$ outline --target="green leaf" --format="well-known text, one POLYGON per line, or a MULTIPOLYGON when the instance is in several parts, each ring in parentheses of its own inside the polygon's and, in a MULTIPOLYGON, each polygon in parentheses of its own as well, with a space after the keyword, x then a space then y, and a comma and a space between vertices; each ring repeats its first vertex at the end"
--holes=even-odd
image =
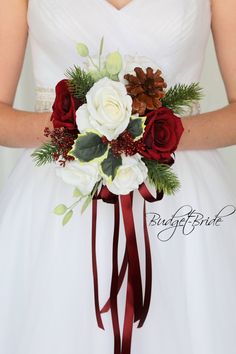
POLYGON ((66 214, 63 219, 63 223, 62 221, 63 226, 64 226, 69 222, 73 215, 73 210, 69 210, 66 214))
POLYGON ((90 132, 83 134, 79 134, 77 139, 70 154, 78 159, 83 162, 89 162, 94 159, 102 156, 106 153, 108 145, 107 143, 103 143, 103 142, 100 136, 95 133, 90 132))
POLYGON ((148 169, 148 177, 149 181, 159 192, 163 190, 164 194, 171 195, 175 193, 180 187, 180 183, 177 177, 169 165, 164 164, 160 164, 159 162, 152 160, 147 159, 143 159, 143 160, 146 165, 148 169))
POLYGON ((62 204, 58 205, 56 208, 55 206, 54 213, 57 215, 64 215, 68 209, 64 204, 62 204))
POLYGON ((101 164, 102 170, 105 175, 112 178, 112 180, 114 179, 118 169, 122 164, 122 159, 119 155, 119 157, 114 156, 111 149, 109 149, 107 158, 103 160, 103 161, 101 164))
POLYGON ((78 198, 83 197, 83 195, 77 186, 74 190, 73 195, 73 197, 78 198))
POLYGON ((81 214, 84 213, 84 212, 90 204, 92 200, 92 196, 90 194, 85 200, 85 201, 81 209, 81 214))
POLYGON ((136 138, 142 135, 143 131, 143 119, 141 118, 131 118, 130 122, 127 128, 128 132, 132 134, 133 138, 136 138))
POLYGON ((103 36, 100 43, 99 56, 101 56, 102 55, 104 43, 104 38, 103 36))

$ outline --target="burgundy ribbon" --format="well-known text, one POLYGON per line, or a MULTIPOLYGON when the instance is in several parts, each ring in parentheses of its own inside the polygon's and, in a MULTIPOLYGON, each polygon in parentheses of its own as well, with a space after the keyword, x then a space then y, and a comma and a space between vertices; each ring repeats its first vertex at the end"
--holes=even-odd
POLYGON ((101 316, 99 302, 98 280, 97 262, 96 251, 96 234, 97 214, 97 200, 95 197, 92 202, 92 264, 93 272, 94 292, 94 298, 96 315, 98 326, 102 329, 104 329, 104 327, 101 316))
POLYGON ((103 330, 104 327, 101 315, 110 310, 112 319, 114 338, 114 354, 131 354, 131 344, 133 327, 133 323, 138 321, 138 328, 142 327, 148 314, 151 299, 152 279, 152 271, 151 252, 146 217, 146 201, 150 202, 154 202, 162 199, 164 193, 157 193, 155 197, 151 194, 144 183, 139 188, 140 194, 144 200, 143 209, 143 232, 145 248, 145 290, 143 295, 142 282, 139 255, 136 235, 135 224, 133 213, 133 192, 119 197, 113 194, 104 186, 99 193, 94 198, 92 202, 92 255, 94 294, 95 309, 98 326, 103 330), (110 293, 110 297, 104 306, 100 310, 99 297, 98 274, 97 266, 96 245, 97 204, 99 198, 105 202, 113 204, 114 208, 113 254, 112 261, 112 275, 110 293), (124 282, 125 275, 128 271, 127 283, 126 302, 122 337, 119 323, 118 306, 117 301, 119 292, 124 282), (120 225, 120 208, 122 213, 126 239, 126 248, 121 268, 119 273, 118 260, 119 230, 120 225))
POLYGON ((120 196, 122 211, 126 237, 126 242, 128 262, 128 269, 130 277, 131 286, 133 290, 134 304, 134 320, 135 322, 139 320, 141 316, 142 310, 142 302, 143 304, 142 295, 142 285, 140 265, 136 236, 135 227, 132 208, 132 193, 120 196))
POLYGON ((121 346, 120 339, 120 330, 118 314, 117 296, 118 290, 118 254, 119 232, 119 219, 120 215, 119 210, 119 205, 118 200, 114 205, 114 209, 115 223, 114 227, 113 246, 113 262, 112 277, 110 295, 110 301, 112 321, 113 325, 114 339, 114 353, 116 354, 120 354, 120 344, 121 346))

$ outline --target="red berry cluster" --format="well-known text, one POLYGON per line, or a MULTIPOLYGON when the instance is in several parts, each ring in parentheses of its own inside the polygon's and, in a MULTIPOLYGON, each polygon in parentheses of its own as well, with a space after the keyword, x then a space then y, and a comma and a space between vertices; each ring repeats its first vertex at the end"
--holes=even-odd
POLYGON ((142 155, 142 152, 146 150, 145 145, 143 141, 143 138, 140 139, 135 142, 137 153, 141 153, 139 154, 142 155))
POLYGON ((73 156, 68 155, 69 151, 71 150, 75 140, 77 138, 78 132, 77 130, 69 130, 63 127, 64 128, 55 128, 55 129, 51 131, 47 126, 44 131, 44 135, 51 138, 51 144, 56 147, 56 152, 52 153, 52 156, 54 160, 59 162, 62 166, 65 166, 66 161, 70 161, 75 160, 73 156))
MULTIPOLYGON (((139 152, 143 151, 145 148, 141 138, 140 140, 135 141, 131 133, 126 130, 116 139, 112 140, 109 142, 114 156, 119 156, 123 153, 127 156, 132 156, 139 152)), ((107 143, 108 142, 106 138, 104 136, 103 139, 103 143, 107 143)))

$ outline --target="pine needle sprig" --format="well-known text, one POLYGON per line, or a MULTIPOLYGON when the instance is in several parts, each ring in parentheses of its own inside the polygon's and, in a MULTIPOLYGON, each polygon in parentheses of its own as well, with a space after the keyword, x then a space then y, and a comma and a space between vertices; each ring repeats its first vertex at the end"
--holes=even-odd
POLYGON ((171 195, 175 193, 180 187, 180 183, 177 177, 169 165, 159 163, 156 161, 147 159, 143 159, 143 160, 145 164, 148 169, 148 178, 150 183, 154 186, 157 191, 162 191, 165 193, 163 194, 171 195))
POLYGON ((31 156, 32 156, 36 166, 41 166, 45 164, 50 163, 54 161, 53 154, 56 153, 57 149, 57 147, 52 144, 48 142, 46 143, 45 143, 39 148, 34 151, 31 156))
POLYGON ((48 138, 50 138, 50 140, 37 149, 31 154, 37 166, 39 166, 56 161, 58 161, 61 166, 65 166, 66 161, 70 161, 74 160, 74 157, 69 155, 68 153, 72 148, 74 141, 78 135, 78 129, 73 130, 69 130, 64 127, 59 128, 55 128, 51 131, 47 126, 44 130, 44 135, 48 138))
POLYGON ((68 69, 65 74, 66 76, 69 80, 69 87, 72 94, 77 98, 81 100, 85 101, 85 97, 89 90, 91 89, 95 82, 93 78, 90 74, 85 72, 84 70, 79 67, 75 65, 74 68, 68 69))
POLYGON ((185 84, 177 84, 170 88, 166 93, 165 98, 161 99, 162 103, 162 105, 171 109, 177 114, 183 114, 186 108, 186 107, 190 107, 194 102, 199 101, 203 98, 202 89, 199 85, 199 83, 193 83, 189 85, 185 84))

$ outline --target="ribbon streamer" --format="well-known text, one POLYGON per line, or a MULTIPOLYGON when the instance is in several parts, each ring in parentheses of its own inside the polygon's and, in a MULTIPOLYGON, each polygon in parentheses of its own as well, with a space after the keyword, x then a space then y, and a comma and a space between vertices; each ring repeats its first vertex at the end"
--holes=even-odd
POLYGON ((101 188, 100 193, 94 196, 92 203, 92 257, 95 309, 98 326, 102 329, 104 329, 102 318, 102 314, 110 310, 112 319, 114 338, 114 354, 131 354, 131 347, 133 324, 138 321, 138 328, 142 327, 146 319, 149 309, 151 300, 152 278, 152 269, 151 252, 146 217, 146 201, 151 202, 155 202, 163 198, 163 193, 157 193, 155 197, 151 194, 144 183, 139 188, 139 192, 144 201, 143 206, 143 231, 145 250, 145 290, 143 294, 139 254, 138 249, 133 211, 133 191, 126 195, 117 196, 111 193, 105 186, 101 188), (98 272, 97 265, 96 242, 97 208, 98 199, 102 199, 104 202, 113 204, 114 210, 113 252, 112 261, 112 275, 110 293, 110 297, 104 306, 100 310, 99 297, 98 272), (119 314, 117 301, 119 292, 123 285, 126 273, 128 273, 127 280, 126 300, 122 338, 121 337, 121 331, 119 323, 119 314), (120 273, 118 267, 118 252, 120 224, 120 209, 122 212, 126 241, 126 247, 120 273))

